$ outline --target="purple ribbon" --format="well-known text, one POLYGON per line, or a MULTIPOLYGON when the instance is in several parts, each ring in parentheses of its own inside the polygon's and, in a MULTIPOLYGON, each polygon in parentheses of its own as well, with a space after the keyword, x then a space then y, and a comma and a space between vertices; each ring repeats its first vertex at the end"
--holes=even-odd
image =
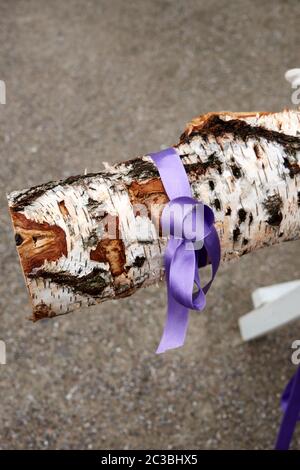
POLYGON ((179 156, 173 147, 160 152, 149 155, 153 160, 159 172, 163 184, 170 201, 163 211, 161 218, 161 225, 163 234, 168 233, 169 237, 164 258, 166 280, 167 284, 168 302, 167 317, 162 337, 156 353, 161 353, 167 350, 180 347, 184 344, 188 323, 189 309, 201 311, 205 307, 206 301, 205 295, 209 289, 215 277, 220 261, 220 245, 218 235, 214 225, 214 214, 210 208, 192 197, 191 188, 183 165, 179 156), (202 288, 201 287, 198 268, 205 266, 211 261, 212 273, 210 281, 202 288), (194 227, 202 227, 195 233, 194 227), (192 292, 196 283, 197 291, 192 292))
POLYGON ((300 366, 297 371, 291 379, 287 385, 282 395, 281 400, 281 406, 284 413, 279 430, 275 447, 276 450, 288 450, 290 445, 297 422, 300 418, 300 366))

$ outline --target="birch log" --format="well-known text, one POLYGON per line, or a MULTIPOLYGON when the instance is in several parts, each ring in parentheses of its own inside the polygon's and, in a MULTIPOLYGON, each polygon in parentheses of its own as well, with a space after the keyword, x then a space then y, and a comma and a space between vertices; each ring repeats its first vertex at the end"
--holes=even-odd
MULTIPOLYGON (((155 166, 147 155, 116 164, 99 173, 70 177, 65 180, 43 184, 27 190, 12 192, 7 198, 15 232, 15 240, 33 308, 33 320, 67 313, 75 309, 106 300, 130 295, 139 288, 163 279, 163 256, 166 240, 156 236, 156 223, 159 218, 159 212, 154 219, 149 217, 151 206, 167 203, 167 197, 155 166), (117 236, 113 240, 108 235, 108 227, 115 224, 117 236), (146 208, 146 212, 133 209, 140 206, 146 208)), ((266 246, 300 237, 300 111, 286 110, 280 113, 210 113, 193 120, 187 127, 176 146, 188 175, 194 197, 213 207, 216 218, 216 225, 221 241, 222 261, 227 261, 266 246)))

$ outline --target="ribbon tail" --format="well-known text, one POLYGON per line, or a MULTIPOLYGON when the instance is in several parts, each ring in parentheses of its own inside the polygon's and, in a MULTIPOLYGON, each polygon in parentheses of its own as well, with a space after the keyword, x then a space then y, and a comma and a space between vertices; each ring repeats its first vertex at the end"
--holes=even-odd
POLYGON ((174 255, 182 243, 182 241, 171 238, 168 242, 165 254, 165 273, 166 277, 168 302, 167 315, 163 333, 156 353, 159 354, 171 349, 181 347, 184 343, 187 330, 189 313, 188 308, 177 301, 173 295, 174 288, 180 287, 180 282, 178 282, 177 286, 173 286, 170 282, 171 272, 171 267, 174 255))
POLYGON ((291 379, 283 393, 281 403, 284 413, 281 423, 276 442, 275 450, 288 450, 290 445, 297 422, 299 418, 300 408, 300 366, 295 374, 291 379))
POLYGON ((168 293, 168 305, 167 316, 162 337, 156 353, 159 354, 171 349, 179 348, 184 344, 188 325, 189 313, 189 309, 184 306, 180 304, 174 299, 170 293, 168 293))

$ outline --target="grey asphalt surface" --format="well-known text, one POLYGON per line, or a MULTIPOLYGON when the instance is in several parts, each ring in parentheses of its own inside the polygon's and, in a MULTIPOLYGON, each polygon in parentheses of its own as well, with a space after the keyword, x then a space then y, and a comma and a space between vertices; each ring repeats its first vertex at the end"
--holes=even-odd
MULTIPOLYGON (((283 387, 295 368, 290 361, 292 340, 300 339, 299 321, 246 345, 241 342, 237 323, 239 316, 251 309, 250 294, 256 287, 300 278, 299 242, 292 242, 248 255, 239 262, 222 267, 208 298, 208 306, 203 314, 192 314, 186 345, 181 349, 158 356, 154 353, 161 333, 165 315, 166 299, 164 285, 143 290, 126 299, 109 302, 56 319, 32 323, 27 321, 30 310, 14 243, 5 194, 10 191, 88 171, 99 171, 103 161, 125 160, 176 142, 187 121, 201 113, 218 110, 246 111, 257 110, 278 110, 291 106, 291 90, 283 75, 288 68, 299 67, 299 35, 300 5, 298 1, 233 1, 107 0, 32 1, 0 0, 0 78, 7 83, 7 105, 0 105, 1 210, 0 337, 7 344, 7 364, 0 367, 0 449, 89 449, 94 448, 153 449, 261 449, 272 448, 280 418, 279 399, 283 387)), ((293 446, 300 448, 300 432, 298 428, 293 446)))

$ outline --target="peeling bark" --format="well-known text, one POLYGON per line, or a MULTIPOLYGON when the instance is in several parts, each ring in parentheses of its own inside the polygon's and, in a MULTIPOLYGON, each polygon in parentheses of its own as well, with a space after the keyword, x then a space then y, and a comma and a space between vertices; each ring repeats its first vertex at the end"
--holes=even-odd
MULTIPOLYGON (((63 181, 46 183, 27 190, 13 192, 8 197, 9 207, 14 227, 16 244, 33 307, 33 320, 67 313, 77 307, 86 306, 109 299, 127 296, 133 293, 137 288, 151 284, 163 278, 163 256, 166 240, 157 236, 161 211, 168 199, 156 168, 147 155, 139 158, 117 164, 99 173, 71 177, 63 181), (115 227, 115 239, 110 234, 111 227, 115 227)), ((239 257, 254 250, 280 242, 300 238, 300 111, 284 111, 280 113, 210 113, 193 120, 187 127, 176 147, 187 172, 194 197, 211 206, 215 212, 217 229, 220 237, 223 261, 239 257)))

